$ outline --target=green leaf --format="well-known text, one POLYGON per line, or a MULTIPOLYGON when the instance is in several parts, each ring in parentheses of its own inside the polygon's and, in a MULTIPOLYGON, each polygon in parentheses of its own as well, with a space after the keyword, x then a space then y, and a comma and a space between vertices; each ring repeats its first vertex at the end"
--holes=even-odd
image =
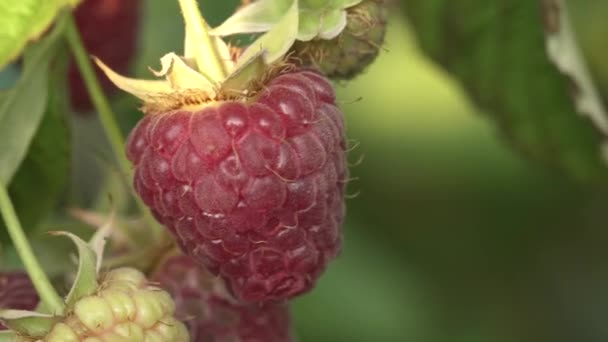
POLYGON ((556 4, 553 0, 537 1, 467 0, 456 1, 446 0, 411 0, 402 3, 418 36, 418 40, 423 50, 459 80, 479 107, 493 117, 502 131, 517 148, 526 155, 563 170, 579 180, 596 183, 608 180, 608 170, 601 156, 601 145, 606 138, 599 127, 577 110, 575 103, 582 97, 588 97, 586 86, 581 88, 581 70, 575 75, 558 67, 549 59, 544 33, 556 30, 568 33, 569 28, 561 18, 567 15, 565 6, 548 6, 542 4, 556 4))
MULTIPOLYGON (((46 234, 40 236, 34 234, 27 238, 41 264, 46 274, 51 278, 62 277, 71 270, 70 255, 72 245, 69 240, 61 239, 54 239, 46 234)), ((2 252, 1 259, 0 270, 5 271, 22 270, 24 266, 14 246, 7 246, 2 252)))
POLYGON ((26 46, 28 42, 38 39, 49 27, 62 8, 69 5, 73 7, 79 3, 79 0, 20 0, 18 1, 4 1, 0 2, 0 37, 0 69, 19 56, 26 46))
POLYGON ((603 16, 608 12, 608 2, 567 1, 576 35, 591 72, 605 104, 608 104, 608 65, 606 62, 606 49, 605 38, 608 34, 608 26, 603 16))
POLYGON ((0 91, 12 87, 17 81, 19 77, 20 71, 17 63, 7 65, 4 69, 0 69, 0 91))
MULTIPOLYGON (((66 53, 54 60, 50 86, 50 94, 49 105, 38 129, 32 141, 26 156, 11 182, 8 190, 18 215, 26 232, 30 232, 34 230, 42 219, 53 209, 59 196, 61 195, 69 175, 70 159, 70 133, 64 115, 69 112, 67 100, 67 85, 64 78, 67 73, 68 54, 66 53)), ((0 222, 0 239, 6 242, 10 241, 3 222, 0 222)))
POLYGON ((38 337, 43 337, 50 331, 53 325, 57 322, 58 318, 52 315, 37 313, 38 312, 19 310, 0 310, 0 320, 8 327, 12 330, 23 334, 27 336, 38 337))
POLYGON ((65 22, 61 20, 47 37, 27 51, 25 55, 23 72, 17 84, 9 91, 1 95, 0 100, 0 151, 0 183, 9 184, 18 167, 24 158, 45 111, 48 97, 48 66, 57 46, 58 41, 62 34, 65 22))
POLYGON ((570 21, 566 4, 564 0, 545 0, 545 6, 544 10, 545 20, 546 43, 548 54, 550 59, 559 70, 563 74, 570 78, 575 85, 580 88, 573 97, 578 112, 583 115, 588 117, 604 134, 608 134, 608 115, 602 103, 598 92, 591 78, 586 64, 575 38, 570 21), (548 21, 555 20, 558 27, 554 27, 548 21))

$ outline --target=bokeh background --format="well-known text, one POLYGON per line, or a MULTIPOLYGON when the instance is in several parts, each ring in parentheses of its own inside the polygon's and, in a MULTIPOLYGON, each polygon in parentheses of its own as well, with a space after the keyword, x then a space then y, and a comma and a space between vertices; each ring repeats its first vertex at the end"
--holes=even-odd
MULTIPOLYGON (((405 11, 397 5, 392 12, 384 51, 366 73, 348 84, 336 84, 347 119, 349 135, 354 148, 350 153, 353 181, 349 184, 348 217, 344 230, 345 240, 342 256, 331 265, 313 292, 296 300, 292 308, 299 341, 339 342, 344 341, 546 342, 608 341, 608 197, 605 191, 570 179, 567 175, 517 154, 488 116, 479 112, 459 83, 421 52, 405 11)), ((95 207, 101 179, 115 172, 100 126, 94 116, 77 116, 72 119, 74 159, 73 172, 66 199, 43 230, 56 223, 67 205, 95 207)), ((181 49, 183 29, 176 1, 146 0, 138 55, 132 73, 147 77, 149 66, 157 66, 159 55, 181 49)), ((607 1, 570 0, 576 30, 600 88, 608 93, 607 1)), ((136 101, 121 95, 113 97, 113 103, 126 133, 139 118, 136 101)), ((201 0, 203 10, 211 24, 218 24, 233 11, 238 1, 201 0)))

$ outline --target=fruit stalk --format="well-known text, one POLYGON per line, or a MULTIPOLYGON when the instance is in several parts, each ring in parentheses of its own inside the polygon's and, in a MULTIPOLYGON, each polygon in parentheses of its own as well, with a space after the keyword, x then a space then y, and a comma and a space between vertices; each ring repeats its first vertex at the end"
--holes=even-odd
MULTIPOLYGON (((115 116, 97 78, 90 60, 85 49, 72 14, 67 15, 65 34, 69 45, 95 108, 99 116, 102 126, 116 158, 121 172, 126 180, 132 179, 133 173, 130 163, 124 152, 125 140, 115 119, 115 116)), ((162 230, 151 215, 149 211, 139 198, 135 197, 136 202, 147 223, 155 231, 157 236, 161 236, 162 230)))
POLYGON ((0 184, 0 211, 5 222, 9 234, 32 282, 43 303, 52 313, 59 314, 63 312, 64 305, 62 300, 55 290, 44 272, 29 243, 24 233, 13 206, 6 188, 3 184, 0 184))
POLYGON ((90 62, 74 20, 73 15, 68 15, 65 34, 69 45, 72 51, 94 105, 97 110, 104 129, 109 141, 118 161, 121 171, 127 174, 131 174, 130 165, 123 152, 124 139, 118 125, 114 119, 114 115, 97 79, 95 75, 94 70, 90 62))

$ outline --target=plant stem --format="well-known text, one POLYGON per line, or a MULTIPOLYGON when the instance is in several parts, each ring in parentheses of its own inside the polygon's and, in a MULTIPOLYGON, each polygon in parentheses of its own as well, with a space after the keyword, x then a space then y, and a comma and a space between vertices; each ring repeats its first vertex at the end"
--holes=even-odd
MULTIPOLYGON (((115 119, 115 116, 96 76, 93 66, 84 46, 76 25, 72 14, 69 14, 67 20, 65 34, 90 97, 97 112, 103 128, 115 156, 118 162, 119 169, 126 179, 127 186, 130 186, 130 181, 133 177, 133 171, 124 151, 125 143, 122 133, 115 119)), ((155 236, 159 236, 160 227, 147 208, 136 195, 135 200, 148 225, 156 232, 155 236)))
POLYGON ((39 296, 44 304, 55 314, 59 314, 63 313, 64 305, 62 298, 57 293, 44 272, 29 243, 23 231, 6 188, 3 184, 0 184, 0 211, 5 222, 9 234, 16 248, 18 254, 25 267, 28 274, 39 296))
POLYGON ((84 82, 95 108, 97 111, 104 130, 119 164, 121 171, 127 174, 131 173, 131 166, 124 152, 124 139, 117 123, 114 118, 114 115, 94 71, 91 61, 83 45, 80 35, 76 26, 72 14, 67 19, 67 25, 65 33, 70 47, 72 51, 84 82))

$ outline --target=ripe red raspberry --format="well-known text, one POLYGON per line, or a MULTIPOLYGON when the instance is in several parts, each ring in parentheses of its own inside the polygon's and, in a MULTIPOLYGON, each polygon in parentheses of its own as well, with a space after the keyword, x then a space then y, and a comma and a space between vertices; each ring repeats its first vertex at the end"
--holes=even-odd
POLYGON ((336 105, 333 88, 323 77, 310 71, 296 71, 282 74, 270 81, 256 97, 249 101, 221 101, 194 112, 182 109, 166 113, 147 115, 131 133, 127 145, 127 156, 135 165, 134 187, 145 203, 151 207, 156 217, 176 235, 183 250, 208 268, 212 273, 221 275, 238 298, 244 301, 261 301, 286 299, 310 290, 328 262, 338 254, 341 244, 340 228, 344 219, 344 187, 347 176, 343 114, 336 105))
MULTIPOLYGON (((89 53, 103 59, 109 65, 119 72, 126 72, 132 59, 136 52, 137 34, 141 9, 141 0, 85 0, 75 9, 75 20, 83 40, 83 44, 89 53)), ((89 111, 92 107, 92 103, 78 69, 76 63, 72 61, 69 68, 68 74, 72 106, 79 111, 89 111)), ((97 76, 105 92, 109 91, 114 88, 111 82, 98 69, 97 76)))
POLYGON ((292 342, 289 310, 286 304, 267 303, 262 305, 256 304, 243 304, 238 302, 227 293, 221 279, 214 277, 199 266, 192 258, 182 255, 170 257, 156 272, 151 279, 159 282, 160 286, 170 293, 176 304, 176 317, 187 324, 192 342, 219 342, 223 341, 240 342, 292 342))
MULTIPOLYGON (((37 293, 27 274, 23 272, 16 271, 14 272, 0 272, 0 309, 33 310, 34 310, 39 301, 37 293)), ((5 330, 6 328, 0 321, 0 330, 5 330)))

